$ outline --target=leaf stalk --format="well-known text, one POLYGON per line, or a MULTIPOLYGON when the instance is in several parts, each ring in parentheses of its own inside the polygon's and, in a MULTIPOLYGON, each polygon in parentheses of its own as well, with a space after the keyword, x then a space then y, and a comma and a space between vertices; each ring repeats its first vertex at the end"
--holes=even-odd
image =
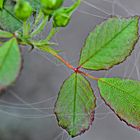
POLYGON ((67 66, 67 67, 71 69, 76 73, 78 73, 90 78, 91 79, 98 81, 100 78, 95 77, 87 73, 80 70, 78 70, 82 67, 76 67, 78 68, 73 67, 70 63, 61 57, 60 55, 56 54, 54 56, 67 66))

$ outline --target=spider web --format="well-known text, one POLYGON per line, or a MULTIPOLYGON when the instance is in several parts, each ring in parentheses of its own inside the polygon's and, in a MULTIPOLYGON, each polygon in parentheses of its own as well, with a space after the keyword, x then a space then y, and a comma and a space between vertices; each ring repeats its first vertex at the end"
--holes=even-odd
MULTIPOLYGON (((57 92, 55 96, 47 97, 38 101, 31 101, 33 102, 26 101, 26 99, 20 96, 15 89, 16 88, 10 88, 6 91, 7 97, 9 93, 12 99, 13 98, 14 98, 14 102, 10 101, 5 97, 0 99, 0 112, 6 115, 25 119, 38 119, 51 118, 55 118, 55 116, 53 112, 54 108, 54 104, 57 98, 57 92)), ((79 9, 76 11, 77 15, 79 14, 83 16, 83 18, 86 17, 98 19, 103 20, 107 19, 108 17, 112 15, 120 17, 124 15, 119 14, 117 10, 118 7, 120 9, 125 13, 125 16, 140 15, 134 11, 128 8, 118 0, 96 0, 96 1, 82 0, 82 3, 79 9), (105 4, 110 5, 110 10, 106 9, 99 5, 103 2, 105 4), (97 11, 97 14, 94 14, 94 10, 97 11)), ((123 63, 123 69, 121 69, 119 76, 123 77, 124 78, 132 78, 132 75, 135 79, 140 80, 140 72, 138 62, 139 64, 140 53, 139 48, 136 48, 133 53, 131 57, 127 61, 123 63), (133 59, 132 63, 131 59, 133 59)), ((108 109, 105 109, 105 105, 103 101, 99 97, 97 88, 95 86, 94 91, 96 95, 97 93, 97 106, 95 115, 95 119, 98 121, 98 120, 102 120, 109 116, 109 115, 113 113, 113 112, 108 109)), ((61 67, 64 67, 67 74, 69 76, 72 72, 60 62, 49 55, 42 52, 36 49, 33 53, 40 56, 47 61, 49 61, 57 67, 61 69, 61 67)), ((69 61, 72 65, 76 65, 79 59, 79 55, 72 55, 75 57, 71 57, 71 55, 73 52, 65 51, 61 53, 62 57, 69 61)), ((108 71, 104 71, 99 73, 88 71, 88 73, 96 75, 98 75, 98 74, 103 77, 109 77, 116 74, 120 67, 121 66, 117 66, 108 71)), ((61 130, 61 131, 58 135, 53 138, 53 140, 69 140, 71 139, 64 130, 61 130)), ((59 43, 59 37, 57 34, 54 38, 55 42, 59 43)), ((61 44, 59 48, 59 46, 56 48, 61 50, 61 44)), ((139 43, 138 41, 138 45, 139 47, 139 43)))

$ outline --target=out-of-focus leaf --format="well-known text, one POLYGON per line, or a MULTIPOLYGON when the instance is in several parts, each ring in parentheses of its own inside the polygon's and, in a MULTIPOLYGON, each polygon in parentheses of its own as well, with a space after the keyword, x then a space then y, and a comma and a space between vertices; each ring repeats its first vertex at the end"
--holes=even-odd
POLYGON ((21 29, 22 23, 19 19, 18 20, 15 16, 14 13, 14 8, 15 2, 11 0, 5 0, 5 2, 4 6, 2 10, 0 10, 0 28, 6 31, 12 32, 12 33, 19 29, 20 27, 21 29))
POLYGON ((16 79, 19 74, 21 67, 21 57, 20 50, 18 46, 17 42, 15 38, 12 39, 5 43, 0 47, 0 89, 2 89, 12 84, 16 79))
POLYGON ((34 10, 35 11, 40 9, 40 0, 28 0, 32 6, 34 10))
POLYGON ((6 31, 0 30, 0 38, 9 38, 13 37, 13 34, 10 33, 6 31))
POLYGON ((4 0, 0 0, 0 9, 4 8, 3 7, 4 0))

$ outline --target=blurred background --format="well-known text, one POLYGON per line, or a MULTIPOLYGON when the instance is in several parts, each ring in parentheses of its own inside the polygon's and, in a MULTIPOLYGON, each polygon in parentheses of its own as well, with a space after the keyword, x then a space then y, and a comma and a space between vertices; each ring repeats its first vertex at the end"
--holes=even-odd
MULTIPOLYGON (((32 52, 29 52, 29 49, 26 47, 22 49, 24 61, 24 67, 19 78, 18 79, 15 84, 10 87, 1 95, 0 102, 0 140, 70 140, 71 138, 67 135, 66 131, 60 128, 57 123, 53 110, 54 104, 56 100, 60 87, 65 79, 73 72, 68 69, 62 64, 49 55, 42 53, 37 50, 33 50, 32 52)), ((80 51, 88 34, 96 25, 100 23, 104 20, 111 15, 121 16, 126 17, 134 15, 140 15, 140 0, 83 0, 80 7, 78 9, 74 14, 70 23, 69 26, 63 29, 54 37, 54 41, 56 41, 60 45, 56 48, 64 51, 61 54, 64 58, 70 62, 75 66, 77 66, 79 58, 80 51)), ((132 128, 128 127, 125 123, 120 121, 116 116, 104 103, 101 99, 100 99, 96 83, 97 82, 91 81, 92 85, 97 96, 97 105, 95 117, 93 124, 89 130, 84 134, 73 139, 74 140, 140 140, 140 132, 132 128)), ((92 72, 93 71, 88 72, 95 75, 98 77, 118 77, 129 78, 133 79, 140 80, 140 66, 139 62, 140 58, 140 45, 138 42, 132 54, 124 63, 117 66, 108 71, 92 72)), ((64 5, 68 5, 72 4, 72 0, 67 0, 64 5)), ((45 31, 40 36, 42 39, 47 32, 45 31)))

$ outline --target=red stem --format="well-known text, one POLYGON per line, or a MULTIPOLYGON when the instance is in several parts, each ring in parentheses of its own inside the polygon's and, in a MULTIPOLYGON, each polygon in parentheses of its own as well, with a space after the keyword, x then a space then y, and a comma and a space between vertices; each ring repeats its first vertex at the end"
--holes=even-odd
POLYGON ((55 57, 65 64, 67 67, 75 71, 75 69, 69 62, 65 60, 60 56, 57 54, 55 54, 55 57))
POLYGON ((65 64, 68 68, 72 69, 75 73, 78 73, 90 78, 97 81, 100 79, 98 78, 93 76, 80 70, 78 70, 82 67, 80 66, 79 66, 76 68, 73 67, 69 62, 65 60, 60 56, 57 54, 55 54, 55 57, 65 64))

